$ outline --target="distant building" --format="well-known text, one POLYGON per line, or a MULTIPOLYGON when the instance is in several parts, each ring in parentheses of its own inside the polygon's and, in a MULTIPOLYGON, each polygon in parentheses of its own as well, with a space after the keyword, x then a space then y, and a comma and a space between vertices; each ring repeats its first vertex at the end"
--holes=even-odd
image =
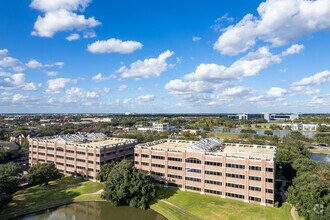
POLYGON ((100 133, 90 133, 85 135, 78 133, 79 134, 57 136, 53 137, 33 138, 29 139, 29 165, 32 166, 39 163, 54 162, 58 170, 63 173, 81 176, 88 178, 91 180, 96 181, 96 174, 100 171, 101 165, 126 158, 127 159, 133 159, 134 147, 137 143, 137 141, 133 139, 113 138, 109 138, 100 133))
POLYGON ((297 114, 293 114, 277 113, 263 113, 265 121, 266 119, 268 123, 269 122, 273 122, 282 121, 286 121, 290 120, 292 121, 296 119, 299 119, 299 115, 297 114))
POLYGON ((161 132, 165 132, 170 130, 170 128, 169 123, 155 123, 154 121, 152 128, 154 131, 161 132))
POLYGON ((174 187, 182 190, 222 197, 236 199, 251 203, 273 206, 274 202, 275 178, 275 167, 276 146, 244 144, 225 143, 220 139, 209 138, 198 141, 172 140, 162 140, 136 145, 134 152, 134 159, 135 167, 148 172, 154 178, 157 183, 166 187, 174 187))
POLYGON ((233 119, 244 120, 248 120, 248 114, 244 113, 242 114, 229 115, 226 117, 233 119))
POLYGON ((125 112, 124 115, 136 115, 136 113, 134 112, 125 112))
POLYGON ((305 131, 317 131, 317 130, 319 126, 318 124, 305 124, 299 123, 301 124, 296 123, 291 125, 291 130, 298 131, 300 130, 305 131))

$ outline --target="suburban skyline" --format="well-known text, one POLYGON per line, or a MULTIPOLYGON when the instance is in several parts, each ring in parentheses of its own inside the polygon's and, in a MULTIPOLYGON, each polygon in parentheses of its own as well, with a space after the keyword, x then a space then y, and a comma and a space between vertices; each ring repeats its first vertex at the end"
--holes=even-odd
POLYGON ((226 1, 168 1, 153 3, 149 1, 132 1, 118 2, 94 0, 61 0, 57 1, 37 0, 24 0, 19 3, 7 0, 0 9, 2 17, 0 24, 0 113, 81 113, 117 113, 126 112, 149 113, 203 113, 246 112, 250 113, 275 112, 329 113, 330 101, 330 39, 330 2, 326 0, 283 0, 249 1, 236 0, 226 1))

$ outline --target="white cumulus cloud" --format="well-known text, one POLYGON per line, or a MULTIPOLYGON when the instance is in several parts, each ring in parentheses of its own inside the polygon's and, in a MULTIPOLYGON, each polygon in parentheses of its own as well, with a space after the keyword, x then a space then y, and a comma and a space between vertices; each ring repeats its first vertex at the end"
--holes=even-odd
POLYGON ((93 43, 88 45, 88 51, 92 53, 116 53, 127 54, 132 53, 137 50, 141 49, 143 46, 140 42, 134 41, 123 41, 118 39, 112 38, 107 40, 101 41, 97 41, 93 43))
POLYGON ((251 14, 245 15, 243 19, 236 24, 226 28, 214 45, 214 49, 220 51, 222 54, 233 55, 243 52, 253 47, 259 41, 263 41, 269 43, 275 47, 287 44, 305 35, 330 28, 330 0, 316 0, 312 1, 308 0, 268 0, 261 3, 257 9, 258 13, 258 17, 251 14))
POLYGON ((156 58, 151 58, 143 60, 139 60, 131 64, 129 68, 125 66, 123 66, 116 71, 121 74, 121 78, 144 78, 157 77, 161 75, 161 73, 165 72, 171 65, 167 63, 167 59, 173 55, 174 53, 173 51, 167 50, 156 58))
POLYGON ((60 93, 67 85, 71 83, 73 84, 77 83, 77 81, 76 79, 64 78, 57 78, 55 79, 51 79, 47 81, 48 88, 47 88, 45 92, 48 93, 60 93))

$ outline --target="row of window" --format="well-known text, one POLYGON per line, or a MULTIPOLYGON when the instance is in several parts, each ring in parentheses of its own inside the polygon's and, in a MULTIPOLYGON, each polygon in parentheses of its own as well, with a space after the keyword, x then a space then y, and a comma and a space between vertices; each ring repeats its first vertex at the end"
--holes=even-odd
POLYGON ((246 187, 243 185, 231 183, 226 183, 226 186, 229 187, 243 189, 246 187))
POLYGON ((203 190, 207 193, 219 195, 222 195, 222 192, 220 191, 208 189, 203 190))
POLYGON ((236 198, 243 199, 246 197, 243 195, 232 193, 226 192, 225 196, 226 194, 226 196, 236 198))
POLYGON ((220 185, 222 185, 222 183, 218 181, 210 180, 205 180, 203 181, 207 184, 220 185))
POLYGON ((222 176, 222 173, 221 172, 213 171, 205 170, 205 174, 211 175, 222 176))
POLYGON ((245 169, 245 165, 237 164, 226 163, 226 167, 230 168, 245 169))

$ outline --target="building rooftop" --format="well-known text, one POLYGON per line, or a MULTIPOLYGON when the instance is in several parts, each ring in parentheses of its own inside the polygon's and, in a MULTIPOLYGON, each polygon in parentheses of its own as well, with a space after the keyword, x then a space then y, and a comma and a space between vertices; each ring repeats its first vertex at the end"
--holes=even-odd
POLYGON ((136 143, 138 142, 134 139, 116 138, 110 138, 105 135, 102 133, 89 133, 85 134, 77 133, 78 134, 61 135, 57 136, 45 137, 36 138, 32 138, 33 141, 43 142, 54 143, 64 143, 68 145, 76 145, 82 147, 99 148, 112 147, 126 143, 136 143))
POLYGON ((264 145, 243 144, 229 143, 223 143, 222 139, 211 138, 207 138, 199 141, 195 141, 175 140, 165 139, 157 141, 137 145, 136 147, 141 148, 150 148, 154 150, 158 150, 180 152, 201 152, 207 155, 220 156, 224 156, 236 158, 243 158, 256 159, 258 160, 263 159, 273 161, 275 157, 276 153, 276 146, 264 145))

